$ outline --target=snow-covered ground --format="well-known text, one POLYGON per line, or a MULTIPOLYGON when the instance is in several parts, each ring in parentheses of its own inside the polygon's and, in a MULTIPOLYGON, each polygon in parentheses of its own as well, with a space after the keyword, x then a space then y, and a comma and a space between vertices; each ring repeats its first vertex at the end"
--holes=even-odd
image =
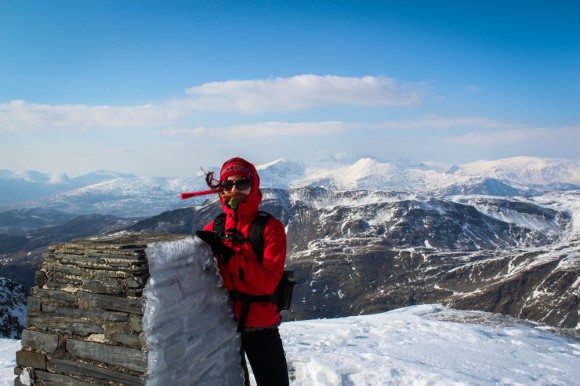
POLYGON ((386 313, 329 320, 315 320, 283 324, 282 332, 286 347, 288 360, 295 369, 296 385, 576 385, 580 376, 580 345, 533 326, 515 323, 514 319, 487 313, 450 310, 436 305, 423 305, 396 310, 386 313))
POLYGON ((19 340, 0 338, 0 385, 3 386, 13 385, 14 381, 15 353, 20 349, 21 345, 19 340))
MULTIPOLYGON (((294 385, 523 385, 577 385, 580 378, 580 343, 563 338, 535 324, 518 322, 511 318, 482 312, 455 311, 438 305, 421 305, 380 314, 334 319, 293 322, 284 323, 281 328, 294 385)), ((0 386, 12 385, 15 353, 21 346, 18 340, 0 339, 0 386)))

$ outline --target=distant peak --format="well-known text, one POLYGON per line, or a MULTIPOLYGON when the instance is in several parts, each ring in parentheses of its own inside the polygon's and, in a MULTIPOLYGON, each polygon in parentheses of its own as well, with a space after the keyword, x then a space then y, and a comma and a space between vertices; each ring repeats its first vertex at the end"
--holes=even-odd
POLYGON ((257 165, 256 168, 258 170, 262 170, 275 165, 280 164, 286 163, 289 161, 285 158, 279 158, 279 159, 269 162, 269 163, 257 165))
POLYGON ((70 183, 71 181, 67 174, 63 173, 56 175, 51 175, 49 181, 49 183, 53 184, 57 184, 70 183))
POLYGON ((378 161, 376 159, 368 157, 362 157, 364 158, 360 158, 355 164, 371 164, 378 163, 378 161))

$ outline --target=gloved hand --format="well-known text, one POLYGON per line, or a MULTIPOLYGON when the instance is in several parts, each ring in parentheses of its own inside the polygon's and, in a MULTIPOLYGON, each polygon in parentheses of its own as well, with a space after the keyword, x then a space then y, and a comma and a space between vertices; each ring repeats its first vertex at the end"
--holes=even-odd
POLYGON ((199 238, 205 242, 211 247, 213 254, 219 258, 223 264, 227 265, 227 264, 235 252, 233 249, 225 245, 221 240, 214 232, 210 231, 205 231, 197 231, 196 234, 199 238))

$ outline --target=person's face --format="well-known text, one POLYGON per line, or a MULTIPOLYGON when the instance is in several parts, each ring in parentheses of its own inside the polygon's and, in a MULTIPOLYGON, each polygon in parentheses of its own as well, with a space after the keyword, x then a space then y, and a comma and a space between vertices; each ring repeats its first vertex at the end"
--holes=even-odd
POLYGON ((233 199, 243 199, 247 198, 250 194, 252 189, 251 184, 249 180, 241 176, 229 176, 222 184, 224 197, 228 200, 233 199))

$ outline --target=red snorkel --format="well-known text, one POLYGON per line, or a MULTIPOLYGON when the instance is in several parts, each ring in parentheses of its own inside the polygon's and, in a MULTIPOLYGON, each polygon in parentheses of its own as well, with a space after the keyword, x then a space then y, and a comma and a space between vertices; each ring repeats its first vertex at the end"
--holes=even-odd
POLYGON ((202 191, 194 192, 184 192, 180 193, 180 198, 183 199, 216 193, 221 193, 222 189, 221 185, 218 180, 213 179, 214 172, 208 172, 205 179, 207 184, 211 189, 202 191))
POLYGON ((211 194, 213 193, 217 193, 220 191, 212 190, 204 190, 206 191, 192 192, 184 192, 180 193, 180 197, 181 199, 185 199, 198 196, 211 194))

